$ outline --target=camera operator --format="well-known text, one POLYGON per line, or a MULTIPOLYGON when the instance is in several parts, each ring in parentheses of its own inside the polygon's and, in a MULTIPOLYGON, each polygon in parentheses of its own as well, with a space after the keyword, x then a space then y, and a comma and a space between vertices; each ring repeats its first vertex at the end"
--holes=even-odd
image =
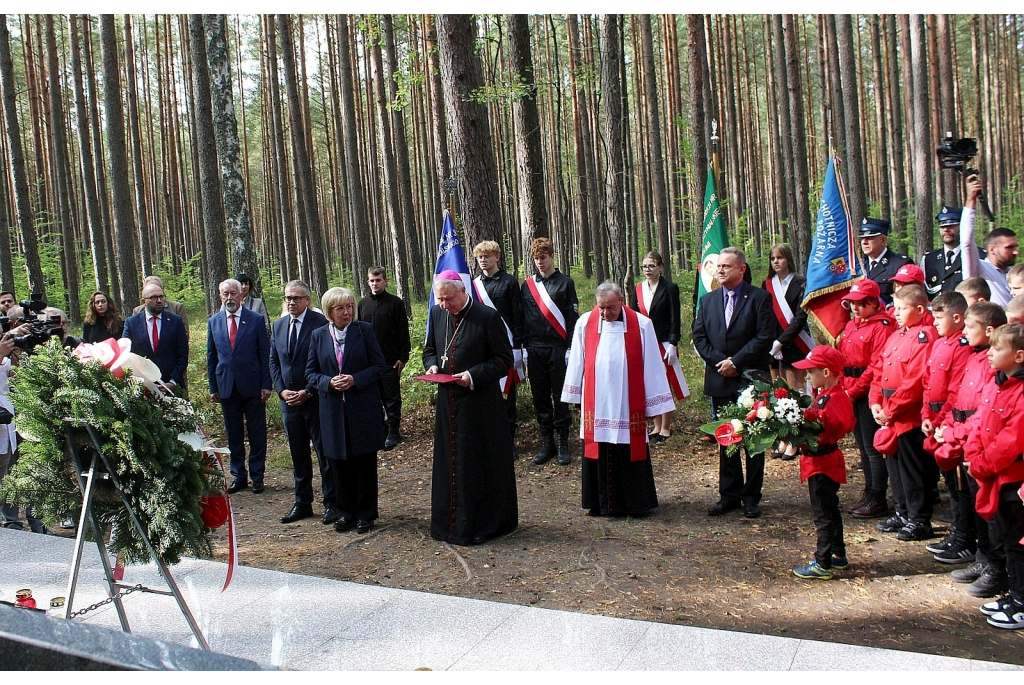
POLYGON ((974 237, 976 214, 975 208, 983 189, 983 185, 977 173, 967 177, 967 198, 962 214, 960 226, 960 242, 963 265, 963 279, 979 276, 987 281, 991 290, 991 301, 1005 308, 1012 297, 1007 281, 1007 271, 1014 265, 1019 254, 1019 242, 1014 232, 1006 228, 994 228, 985 238, 985 260, 979 257, 974 237))
POLYGON ((66 315, 61 309, 53 307, 47 307, 45 313, 53 335, 60 335, 62 346, 66 348, 73 349, 77 347, 82 341, 72 336, 68 335, 68 320, 66 315))
MULTIPOLYGON (((19 351, 14 344, 14 338, 28 333, 31 327, 26 323, 4 334, 0 342, 0 483, 17 462, 18 456, 17 446, 18 440, 13 420, 14 416, 14 409, 8 397, 9 387, 9 377, 12 367, 12 362, 16 362, 19 351)), ((19 515, 19 507, 0 500, 0 520, 5 528, 20 530, 24 527, 19 515)), ((48 533, 40 519, 33 517, 30 510, 26 510, 26 518, 33 533, 48 533)))
POLYGON ((0 310, 4 315, 8 315, 9 310, 16 304, 16 299, 14 293, 10 291, 2 291, 0 294, 0 310))

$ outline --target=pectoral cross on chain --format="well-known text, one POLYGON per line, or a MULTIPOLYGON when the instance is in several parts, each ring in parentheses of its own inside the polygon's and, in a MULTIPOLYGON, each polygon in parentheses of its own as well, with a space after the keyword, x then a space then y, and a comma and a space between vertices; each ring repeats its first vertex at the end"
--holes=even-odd
POLYGON ((447 354, 443 354, 440 359, 442 367, 446 366, 448 362, 448 356, 447 354))

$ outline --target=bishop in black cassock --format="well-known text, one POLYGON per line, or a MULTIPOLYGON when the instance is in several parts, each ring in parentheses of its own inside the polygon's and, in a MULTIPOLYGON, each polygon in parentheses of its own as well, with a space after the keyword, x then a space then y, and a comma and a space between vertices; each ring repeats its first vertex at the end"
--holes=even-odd
POLYGON ((497 311, 471 301, 458 274, 448 279, 444 271, 434 285, 438 305, 430 309, 429 335, 423 350, 423 364, 426 371, 463 376, 459 383, 439 384, 436 411, 432 482, 431 535, 434 539, 460 545, 478 544, 517 529, 518 514, 512 442, 498 380, 510 373, 513 363, 511 344, 497 311))

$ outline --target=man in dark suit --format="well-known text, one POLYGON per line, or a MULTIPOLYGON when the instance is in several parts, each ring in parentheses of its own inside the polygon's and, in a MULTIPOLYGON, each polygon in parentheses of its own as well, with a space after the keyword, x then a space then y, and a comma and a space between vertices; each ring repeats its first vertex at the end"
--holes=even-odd
POLYGON ((936 217, 942 242, 940 248, 925 253, 921 261, 921 266, 925 274, 925 286, 930 300, 941 293, 954 291, 956 287, 963 279, 960 239, 960 222, 962 211, 961 207, 951 207, 943 206, 936 217))
POLYGON ((270 346, 266 326, 262 316, 241 306, 241 287, 237 280, 229 279, 218 285, 223 308, 208 319, 207 364, 208 378, 212 401, 221 403, 231 460, 230 470, 234 479, 227 491, 232 494, 248 487, 248 475, 252 476, 253 492, 258 494, 264 491, 264 472, 266 453, 266 416, 265 405, 271 394, 271 381, 269 367, 270 346), (249 441, 249 468, 246 470, 245 435, 247 430, 249 441))
POLYGON ((888 308, 892 303, 893 285, 891 281, 901 267, 912 262, 908 257, 889 250, 887 246, 890 224, 889 220, 870 218, 863 218, 859 231, 860 246, 864 256, 864 265, 867 277, 878 284, 882 300, 888 308))
POLYGON ((282 523, 289 523, 312 516, 313 482, 311 443, 317 454, 321 478, 325 513, 322 522, 327 525, 338 520, 334 477, 323 451, 320 428, 318 394, 315 385, 306 380, 305 371, 312 332, 328 323, 322 314, 309 309, 310 295, 309 287, 301 281, 295 280, 287 284, 284 291, 285 302, 288 313, 274 322, 271 338, 270 373, 281 403, 282 417, 292 459, 295 488, 295 500, 291 511, 280 519, 282 523))
POLYGON ((149 283, 143 289, 141 297, 145 303, 144 309, 125 320, 122 337, 131 340, 133 352, 153 361, 161 370, 161 380, 166 384, 184 387, 188 360, 188 339, 182 318, 165 310, 166 300, 163 287, 155 283, 149 283))
MULTIPOLYGON (((767 376, 769 371, 768 354, 775 331, 775 322, 770 294, 749 284, 743 279, 747 268, 743 251, 734 247, 726 247, 719 254, 716 278, 722 287, 703 296, 692 327, 693 342, 698 353, 706 362, 704 391, 710 398, 715 416, 719 408, 736 401, 741 390, 751 382, 741 375, 748 370, 761 370, 767 376)), ((743 505, 746 518, 760 517, 765 454, 746 455, 746 479, 739 454, 728 456, 724 447, 720 447, 720 500, 708 510, 710 516, 722 515, 743 505)))

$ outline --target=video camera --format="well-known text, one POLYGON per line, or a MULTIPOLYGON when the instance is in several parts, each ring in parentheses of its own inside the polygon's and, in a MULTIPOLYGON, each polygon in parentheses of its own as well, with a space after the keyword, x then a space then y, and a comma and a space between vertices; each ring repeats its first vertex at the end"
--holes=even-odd
POLYGON ((6 334, 13 328, 25 323, 31 324, 29 333, 11 338, 15 347, 31 354, 34 348, 40 344, 45 343, 50 337, 64 335, 60 328, 61 322, 59 316, 43 317, 47 307, 42 295, 38 293, 32 293, 31 299, 18 302, 23 311, 23 317, 17 320, 13 320, 6 316, 0 316, 0 329, 6 334))
MULTIPOLYGON (((965 179, 979 174, 978 170, 966 167, 968 163, 978 154, 977 140, 972 138, 953 139, 952 132, 946 132, 945 136, 936 149, 940 168, 957 170, 965 179)), ((979 198, 983 208, 990 221, 996 221, 990 208, 986 196, 982 193, 979 198)))

